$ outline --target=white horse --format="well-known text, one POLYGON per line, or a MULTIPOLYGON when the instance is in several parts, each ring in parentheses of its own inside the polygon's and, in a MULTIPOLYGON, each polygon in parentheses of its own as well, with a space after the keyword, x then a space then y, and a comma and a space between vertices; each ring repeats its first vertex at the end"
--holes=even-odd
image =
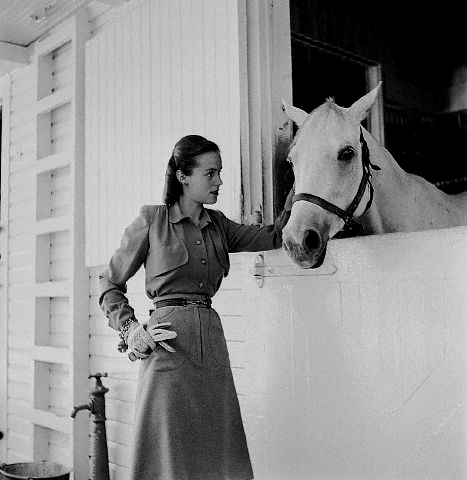
POLYGON ((336 105, 331 98, 309 114, 295 107, 284 104, 287 115, 300 127, 289 150, 288 160, 293 164, 295 180, 295 192, 290 219, 283 231, 283 241, 284 249, 298 265, 305 268, 318 267, 324 260, 328 240, 344 230, 350 230, 358 224, 363 230, 363 234, 376 234, 390 232, 407 232, 467 225, 467 192, 455 195, 447 195, 432 184, 420 177, 403 171, 388 151, 367 131, 359 124, 367 115, 380 89, 381 84, 354 103, 349 109, 336 105))

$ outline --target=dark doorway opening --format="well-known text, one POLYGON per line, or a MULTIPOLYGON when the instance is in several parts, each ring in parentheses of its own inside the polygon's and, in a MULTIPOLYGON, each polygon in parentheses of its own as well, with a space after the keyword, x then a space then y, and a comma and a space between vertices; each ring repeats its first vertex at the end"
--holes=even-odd
POLYGON ((293 105, 309 112, 324 102, 328 97, 332 97, 339 106, 348 107, 360 97, 367 93, 367 66, 340 55, 332 53, 305 41, 292 36, 292 70, 293 92, 293 105))

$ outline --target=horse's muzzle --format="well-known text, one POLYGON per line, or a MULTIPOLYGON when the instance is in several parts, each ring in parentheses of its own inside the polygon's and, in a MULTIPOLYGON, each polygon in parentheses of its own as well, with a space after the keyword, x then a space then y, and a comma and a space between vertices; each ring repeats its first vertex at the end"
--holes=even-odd
POLYGON ((312 228, 305 231, 299 242, 295 241, 287 235, 284 235, 284 240, 283 247, 295 263, 302 268, 317 268, 322 265, 326 254, 327 244, 327 238, 324 238, 316 229, 312 228))

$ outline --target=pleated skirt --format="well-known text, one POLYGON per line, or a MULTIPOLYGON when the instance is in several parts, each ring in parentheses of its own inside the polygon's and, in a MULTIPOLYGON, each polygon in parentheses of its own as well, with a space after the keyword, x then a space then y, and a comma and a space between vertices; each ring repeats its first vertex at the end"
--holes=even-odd
POLYGON ((146 359, 140 361, 130 474, 131 480, 249 480, 253 478, 253 474, 236 391, 233 380, 225 338, 219 317, 215 310, 198 306, 176 307, 169 306, 156 309, 149 323, 171 322, 171 329, 177 332, 177 338, 170 341, 176 352, 170 353, 160 346, 146 359))

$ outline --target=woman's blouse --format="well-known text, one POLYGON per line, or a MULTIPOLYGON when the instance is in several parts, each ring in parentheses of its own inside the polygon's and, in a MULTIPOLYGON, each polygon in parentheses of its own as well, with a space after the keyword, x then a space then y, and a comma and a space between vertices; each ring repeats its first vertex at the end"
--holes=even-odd
POLYGON ((179 294, 197 294, 212 297, 220 287, 222 278, 228 274, 230 266, 228 253, 247 251, 263 251, 278 248, 282 245, 282 229, 287 222, 290 215, 289 211, 284 210, 273 225, 267 226, 241 225, 230 220, 219 210, 203 209, 198 227, 188 216, 182 214, 179 203, 169 206, 163 205, 143 206, 138 217, 125 229, 120 246, 112 257, 106 270, 99 277, 100 296, 99 303, 112 328, 119 330, 127 319, 134 317, 134 309, 128 304, 126 283, 144 264, 146 294, 151 300, 168 295, 179 294))

